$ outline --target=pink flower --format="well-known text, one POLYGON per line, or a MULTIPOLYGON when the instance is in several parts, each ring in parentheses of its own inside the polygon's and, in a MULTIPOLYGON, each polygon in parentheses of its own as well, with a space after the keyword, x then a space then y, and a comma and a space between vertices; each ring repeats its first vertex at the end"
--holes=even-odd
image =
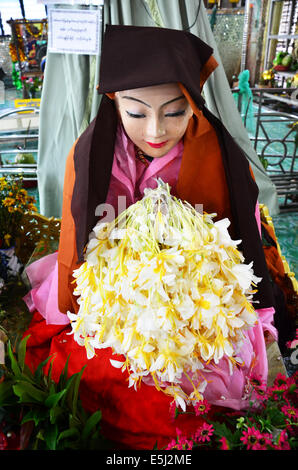
POLYGON ((275 384, 266 391, 268 391, 268 395, 274 399, 277 400, 282 397, 283 397, 283 394, 287 392, 288 388, 287 384, 285 383, 279 383, 281 384, 273 383, 275 384))
POLYGON ((282 430, 279 435, 278 438, 277 444, 273 445, 276 450, 290 450, 290 446, 288 442, 288 438, 286 430, 282 430))
POLYGON ((177 443, 177 449, 179 450, 183 450, 192 449, 193 445, 193 441, 186 439, 186 437, 185 436, 182 440, 177 443))
POLYGON ((243 431, 242 433, 243 435, 240 439, 246 446, 248 450, 266 450, 268 449, 268 445, 272 445, 272 436, 271 434, 263 433, 263 434, 253 427, 247 429, 247 431, 243 431))
POLYGON ((192 449, 193 445, 193 443, 192 441, 187 439, 185 435, 184 437, 182 431, 178 428, 176 428, 176 432, 177 436, 176 441, 173 439, 171 440, 166 449, 166 450, 173 449, 181 450, 192 449))
POLYGON ((266 382, 261 378, 263 377, 253 374, 251 374, 249 378, 248 376, 249 383, 253 386, 254 389, 259 388, 265 388, 266 390, 266 382))
POLYGON ((281 410, 284 414, 292 420, 297 420, 298 418, 298 410, 292 406, 288 405, 286 405, 282 407, 281 410))
POLYGON ((257 388, 255 388, 254 391, 257 399, 263 401, 267 400, 269 395, 269 394, 266 389, 267 388, 259 387, 257 388))
POLYGON ((168 444, 165 450, 170 450, 176 448, 177 443, 175 439, 172 439, 168 444))
POLYGON ((283 399, 287 401, 296 399, 296 395, 298 391, 297 382, 297 377, 295 374, 290 377, 286 377, 282 374, 278 374, 276 378, 272 387, 268 388, 268 392, 269 396, 275 400, 283 399))
POLYGON ((266 382, 261 378, 263 377, 252 374, 248 379, 249 383, 253 388, 254 394, 256 399, 259 400, 263 401, 268 398, 267 387, 266 382))
POLYGON ((219 439, 219 441, 221 444, 221 445, 220 449, 223 450, 228 450, 230 449, 227 439, 224 437, 223 437, 219 439))
POLYGON ((210 410, 211 406, 208 402, 208 401, 204 399, 198 402, 194 405, 195 413, 196 416, 198 416, 206 414, 210 410))
POLYGON ((298 343, 298 329, 296 329, 296 337, 294 339, 287 342, 286 345, 289 349, 295 349, 297 347, 298 343))
POLYGON ((266 433, 262 433, 260 437, 258 442, 259 444, 259 449, 257 450, 267 450, 269 445, 271 448, 272 446, 272 438, 273 438, 272 434, 266 433))
POLYGON ((213 425, 210 425, 205 422, 204 422, 202 426, 197 429, 193 437, 193 439, 197 442, 205 442, 205 441, 209 442, 210 440, 210 438, 213 434, 214 430, 213 425))
POLYGON ((185 447, 184 446, 185 451, 187 449, 191 450, 193 447, 193 441, 189 440, 186 440, 185 447))
POLYGON ((289 349, 295 349, 298 345, 298 339, 294 339, 294 340, 287 342, 286 345, 289 349))
POLYGON ((274 381, 274 385, 278 387, 283 386, 281 385, 286 385, 288 383, 288 379, 284 374, 280 373, 278 373, 274 381))

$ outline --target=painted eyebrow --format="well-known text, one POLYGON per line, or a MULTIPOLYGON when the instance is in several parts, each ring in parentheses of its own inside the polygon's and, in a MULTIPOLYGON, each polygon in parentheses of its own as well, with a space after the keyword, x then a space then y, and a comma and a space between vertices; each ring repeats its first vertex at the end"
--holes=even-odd
MULTIPOLYGON (((119 96, 123 99, 127 99, 142 103, 143 104, 148 107, 151 108, 151 106, 143 101, 133 97, 127 96, 119 96)), ((162 104, 161 107, 162 107, 178 100, 184 99, 185 98, 184 94, 162 104)))

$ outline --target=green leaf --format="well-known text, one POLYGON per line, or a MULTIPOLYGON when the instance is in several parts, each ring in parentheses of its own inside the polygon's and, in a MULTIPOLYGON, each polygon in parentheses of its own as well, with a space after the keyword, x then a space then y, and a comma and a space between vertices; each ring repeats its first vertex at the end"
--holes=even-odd
POLYGON ((80 437, 80 433, 78 429, 76 428, 71 428, 61 432, 58 437, 57 442, 58 443, 60 443, 62 440, 71 438, 71 440, 79 439, 80 437))
POLYGON ((214 434, 215 434, 220 437, 225 437, 229 442, 230 443, 236 442, 241 431, 239 430, 233 432, 227 427, 225 423, 216 422, 212 422, 214 429, 214 434))
POLYGON ((10 340, 7 347, 8 353, 8 354, 11 364, 11 368, 16 377, 20 377, 21 375, 21 370, 14 355, 12 350, 10 340))
POLYGON ((28 336, 22 339, 18 347, 17 354, 19 366, 22 372, 23 372, 25 363, 26 348, 27 342, 30 336, 29 334, 28 336))
POLYGON ((81 422, 81 421, 78 416, 70 414, 69 419, 69 427, 80 427, 82 423, 81 422))
POLYGON ((39 403, 43 403, 45 399, 46 395, 46 393, 40 390, 36 387, 30 383, 26 381, 17 381, 17 382, 13 387, 14 393, 20 398, 20 402, 25 403, 30 403, 33 401, 32 400, 39 403))
POLYGON ((13 393, 13 389, 12 387, 14 382, 10 381, 5 381, 0 383, 0 406, 4 406, 13 403, 15 400, 15 396, 13 393))
POLYGON ((25 424, 27 422, 34 421, 35 426, 39 425, 40 422, 45 420, 47 419, 49 414, 48 411, 48 410, 36 408, 32 408, 34 409, 29 410, 23 418, 21 422, 21 424, 25 424))
POLYGON ((284 425, 285 421, 285 417, 283 413, 279 410, 276 408, 272 408, 270 411, 270 422, 277 428, 281 427, 284 425))
POLYGON ((33 401, 31 395, 30 395, 24 391, 20 385, 14 385, 13 388, 13 390, 16 396, 19 397, 19 403, 30 403, 33 401))
POLYGON ((68 370, 68 366, 70 355, 69 355, 66 360, 66 362, 63 370, 60 375, 58 385, 59 388, 65 388, 67 383, 68 370))
POLYGON ((56 450, 57 444, 58 431, 58 427, 56 423, 55 424, 51 424, 45 429, 44 433, 44 437, 46 444, 48 450, 56 450))
POLYGON ((85 441, 87 440, 90 434, 101 420, 102 414, 100 410, 99 410, 95 412, 88 418, 82 433, 82 440, 85 441))
POLYGON ((48 397, 45 401, 45 406, 50 407, 48 408, 54 407, 57 405, 61 398, 65 395, 66 391, 66 389, 65 389, 61 391, 60 392, 49 395, 48 397))
POLYGON ((297 386, 295 382, 294 384, 292 384, 290 385, 288 390, 289 394, 294 394, 297 388, 297 386))
POLYGON ((47 375, 47 381, 49 382, 51 381, 52 373, 52 371, 53 363, 54 357, 49 366, 48 374, 47 375))
POLYGON ((26 377, 27 380, 33 383, 35 383, 34 376, 31 370, 27 365, 28 364, 24 364, 23 371, 23 377, 26 377))
POLYGON ((78 398, 80 381, 83 373, 86 366, 84 366, 79 373, 74 374, 71 378, 72 380, 68 393, 68 398, 69 398, 68 402, 73 415, 77 415, 78 398))
POLYGON ((65 409, 64 409, 60 406, 56 406, 52 408, 51 408, 49 412, 50 420, 50 421, 53 425, 57 420, 57 418, 64 414, 65 414, 65 409))
POLYGON ((64 382, 64 387, 63 387, 67 392, 62 399, 62 405, 64 406, 66 401, 69 409, 72 409, 72 401, 73 387, 73 383, 76 377, 74 376, 76 375, 72 375, 68 380, 64 382))
POLYGON ((43 369, 48 362, 49 360, 53 358, 53 355, 51 355, 39 364, 34 374, 34 379, 36 382, 40 382, 44 375, 44 373, 43 369))

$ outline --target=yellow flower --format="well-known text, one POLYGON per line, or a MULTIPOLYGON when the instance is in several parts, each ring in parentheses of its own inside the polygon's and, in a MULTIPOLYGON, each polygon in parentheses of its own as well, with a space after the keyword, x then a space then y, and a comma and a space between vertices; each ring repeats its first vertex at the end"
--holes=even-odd
POLYGON ((1 177, 0 180, 0 190, 2 190, 6 188, 7 186, 7 182, 5 178, 6 177, 1 177))
POLYGON ((7 246, 10 246, 10 242, 11 236, 10 234, 6 234, 5 236, 4 234, 4 240, 7 246))
POLYGON ((19 192, 16 196, 16 198, 21 204, 25 204, 26 203, 26 199, 24 195, 23 194, 19 194, 19 192))
POLYGON ((37 212, 37 209, 35 205, 33 204, 28 204, 28 207, 27 207, 29 211, 32 211, 37 212))
POLYGON ((5 207, 7 207, 11 206, 15 203, 15 199, 10 197, 7 197, 3 200, 2 205, 5 207))
POLYGON ((13 213, 15 210, 15 208, 11 206, 9 206, 8 209, 9 213, 13 213))

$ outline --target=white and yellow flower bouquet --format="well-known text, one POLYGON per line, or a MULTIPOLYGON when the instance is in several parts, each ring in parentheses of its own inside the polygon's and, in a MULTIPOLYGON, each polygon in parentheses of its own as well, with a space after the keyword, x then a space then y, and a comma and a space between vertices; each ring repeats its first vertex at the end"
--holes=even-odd
POLYGON ((207 384, 206 373, 209 363, 218 364, 223 357, 229 362, 231 374, 234 366, 241 366, 242 360, 237 355, 245 339, 245 331, 257 322, 257 314, 252 306, 252 296, 260 279, 253 275, 252 264, 245 265, 243 255, 236 247, 239 242, 231 239, 227 229, 230 223, 228 219, 213 222, 214 215, 200 214, 190 205, 170 195, 170 187, 158 179, 158 188, 146 189, 143 199, 128 208, 111 223, 98 223, 95 227, 86 249, 84 263, 74 273, 76 284, 74 293, 78 296, 79 310, 77 315, 69 313, 74 339, 87 350, 87 358, 92 358, 98 349, 111 347, 114 353, 124 355, 125 361, 111 360, 111 365, 129 373, 129 386, 137 387, 142 381, 173 397, 184 410, 187 404, 194 404, 202 399, 207 384))

